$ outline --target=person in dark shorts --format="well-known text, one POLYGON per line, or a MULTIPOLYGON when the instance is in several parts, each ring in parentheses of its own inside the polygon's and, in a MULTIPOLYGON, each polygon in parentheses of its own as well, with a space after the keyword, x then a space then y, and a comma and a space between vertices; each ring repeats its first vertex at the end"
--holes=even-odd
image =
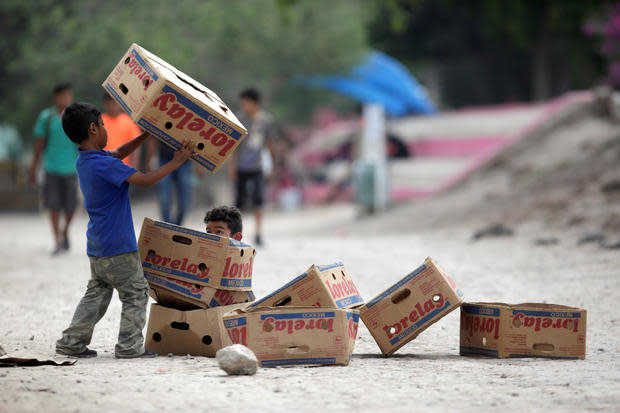
POLYGON ((34 127, 33 134, 36 139, 33 159, 30 170, 30 185, 36 185, 37 169, 42 155, 45 175, 43 186, 43 198, 44 208, 49 209, 55 244, 53 256, 71 248, 68 233, 70 224, 77 205, 77 176, 76 172, 77 146, 68 138, 63 130, 60 117, 64 109, 72 103, 73 97, 71 86, 66 83, 56 85, 53 91, 55 106, 42 111, 38 118, 34 127), (61 214, 63 214, 64 221, 61 227, 61 214))
POLYGON ((273 164, 273 150, 277 131, 272 116, 268 113, 262 110, 260 94, 256 89, 249 88, 242 91, 240 95, 242 113, 241 120, 248 130, 248 135, 241 143, 229 161, 229 176, 235 184, 235 205, 242 210, 254 210, 256 224, 255 243, 258 247, 263 244, 262 231, 262 226, 265 184, 265 178, 270 176, 273 164))

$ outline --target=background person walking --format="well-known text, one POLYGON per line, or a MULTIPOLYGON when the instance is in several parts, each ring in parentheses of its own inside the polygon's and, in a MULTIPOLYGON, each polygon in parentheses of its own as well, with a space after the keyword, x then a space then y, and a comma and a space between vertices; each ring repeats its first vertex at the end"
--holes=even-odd
POLYGON ((240 95, 242 113, 241 120, 248 130, 248 135, 241 143, 229 161, 229 176, 235 184, 235 205, 242 210, 250 210, 253 206, 256 224, 255 237, 255 242, 257 246, 263 245, 262 226, 265 184, 265 178, 272 174, 273 164, 273 144, 276 137, 276 130, 272 116, 261 109, 261 98, 257 89, 249 88, 242 91, 240 95))
POLYGON ((77 203, 77 177, 75 165, 78 153, 77 147, 66 135, 62 127, 60 116, 65 108, 73 102, 73 94, 71 84, 63 83, 55 86, 53 90, 54 107, 44 109, 40 114, 34 127, 33 134, 36 139, 34 147, 34 154, 30 170, 30 185, 36 185, 37 170, 42 154, 43 156, 43 168, 45 173, 43 185, 43 203, 50 213, 55 245, 52 255, 56 255, 70 248, 68 233, 69 228, 77 203), (63 214, 64 220, 61 226, 61 214, 63 214))

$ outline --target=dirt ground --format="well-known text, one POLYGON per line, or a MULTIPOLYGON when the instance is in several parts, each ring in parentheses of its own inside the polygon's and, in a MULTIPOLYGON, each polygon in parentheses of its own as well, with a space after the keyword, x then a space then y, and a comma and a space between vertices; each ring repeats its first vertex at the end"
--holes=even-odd
MULTIPOLYGON (((255 377, 226 377, 212 358, 162 356, 146 360, 116 360, 112 355, 119 323, 120 303, 116 297, 96 329, 91 347, 101 354, 95 359, 81 360, 69 367, 0 368, 0 412, 158 412, 187 410, 196 411, 320 411, 419 411, 427 409, 469 411, 498 408, 510 411, 620 411, 620 316, 616 313, 620 287, 620 253, 590 245, 577 247, 578 231, 567 229, 552 232, 561 240, 557 246, 535 246, 533 240, 550 229, 533 223, 519 225, 515 237, 470 241, 475 227, 470 221, 431 228, 399 230, 391 225, 365 232, 352 207, 337 206, 268 216, 267 248, 259 249, 255 263, 254 284, 257 297, 266 294, 314 264, 344 261, 364 298, 369 299, 422 263, 428 254, 439 261, 470 301, 488 300, 512 302, 539 301, 585 307, 588 311, 587 357, 585 361, 557 361, 533 359, 500 360, 459 357, 459 314, 456 310, 389 358, 383 358, 368 331, 360 324, 358 341, 349 367, 329 367, 260 369, 255 377)), ((0 215, 0 345, 12 356, 28 355, 54 359, 54 342, 68 323, 89 277, 89 265, 84 253, 86 217, 80 213, 72 229, 73 250, 64 256, 50 257, 50 232, 44 215, 0 215)), ((134 219, 138 227, 144 216, 158 217, 153 204, 134 205, 134 219)), ((201 228, 201 211, 196 211, 188 218, 188 226, 201 228)), ((246 236, 253 235, 251 219, 246 220, 246 236)))
MULTIPOLYGON (((226 377, 213 358, 163 356, 146 360, 117 360, 112 356, 120 319, 120 303, 116 297, 96 329, 91 346, 100 353, 96 359, 80 360, 72 367, 0 368, 0 412, 102 412, 230 411, 423 411, 480 411, 500 408, 506 411, 620 411, 620 316, 616 307, 620 297, 620 252, 594 243, 578 243, 587 234, 605 234, 613 243, 620 235, 620 126, 588 111, 542 134, 520 142, 457 188, 432 199, 396 206, 376 218, 360 217, 352 206, 340 205, 303 210, 289 214, 269 213, 266 223, 267 247, 258 249, 252 286, 258 298, 277 288, 312 265, 343 261, 367 301, 421 264, 427 255, 439 261, 469 301, 544 302, 582 307, 588 310, 587 355, 584 361, 525 359, 499 360, 459 357, 459 310, 453 312, 389 358, 384 358, 362 323, 351 363, 346 367, 305 367, 262 369, 254 377, 226 377), (471 241, 474 231, 496 222, 514 229, 514 236, 471 241), (555 240, 545 247, 536 243, 540 240, 555 240)), ((55 358, 54 343, 68 323, 89 278, 89 264, 84 252, 87 218, 83 212, 78 215, 71 232, 73 247, 69 254, 50 258, 51 240, 49 225, 45 215, 0 214, 0 345, 12 356, 55 358)), ((138 232, 144 217, 159 217, 154 202, 134 204, 134 221, 138 232)), ((185 222, 188 227, 202 229, 202 211, 197 208, 185 222)), ((253 219, 245 217, 246 238, 253 239, 253 219)))

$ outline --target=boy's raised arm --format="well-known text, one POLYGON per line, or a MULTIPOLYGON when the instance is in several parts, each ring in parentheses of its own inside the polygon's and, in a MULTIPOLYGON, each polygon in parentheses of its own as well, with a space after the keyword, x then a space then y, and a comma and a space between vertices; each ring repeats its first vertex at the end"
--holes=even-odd
POLYGON ((113 156, 121 160, 128 156, 147 140, 151 136, 149 132, 143 132, 142 134, 128 142, 122 145, 115 150, 110 152, 113 156))
POLYGON ((155 171, 144 173, 137 171, 125 180, 131 184, 142 186, 151 186, 156 183, 176 169, 190 158, 195 148, 195 144, 189 140, 185 140, 180 148, 176 151, 172 160, 155 171))

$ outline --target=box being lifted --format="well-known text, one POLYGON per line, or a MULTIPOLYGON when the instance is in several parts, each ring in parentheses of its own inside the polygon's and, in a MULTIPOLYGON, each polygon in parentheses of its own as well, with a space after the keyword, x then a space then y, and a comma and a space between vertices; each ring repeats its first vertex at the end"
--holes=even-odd
POLYGON ((197 144, 191 159, 214 174, 246 136, 247 131, 228 107, 214 92, 138 45, 133 43, 102 85, 140 127, 174 149, 179 148, 183 139, 190 139, 197 144))

